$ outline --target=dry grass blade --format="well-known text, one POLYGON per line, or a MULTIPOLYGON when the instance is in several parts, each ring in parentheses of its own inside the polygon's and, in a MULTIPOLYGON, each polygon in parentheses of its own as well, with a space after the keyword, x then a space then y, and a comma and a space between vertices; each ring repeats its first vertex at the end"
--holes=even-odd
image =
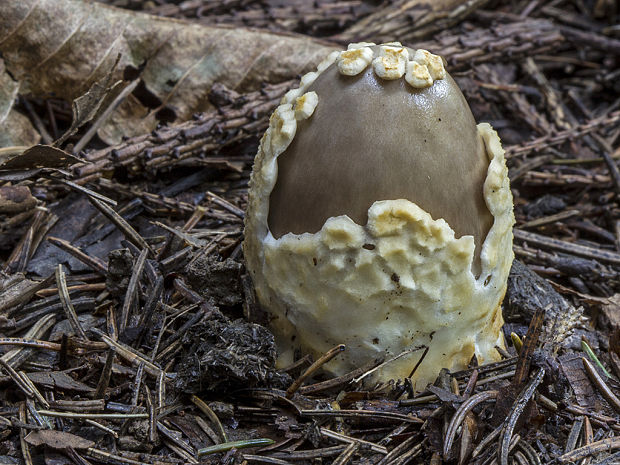
POLYGON ((161 369, 148 360, 148 358, 127 346, 117 341, 115 341, 98 330, 94 327, 93 331, 100 336, 105 343, 110 347, 116 350, 117 355, 129 362, 136 367, 141 364, 144 364, 144 369, 147 373, 156 378, 160 377, 161 369))
POLYGON ((9 376, 21 391, 28 397, 33 397, 34 393, 30 387, 16 371, 4 360, 0 359, 0 364, 4 370, 9 376))
POLYGON ((71 300, 67 286, 65 273, 61 264, 59 264, 56 269, 56 281, 59 295, 68 319, 74 332, 82 339, 88 341, 88 339, 78 319, 77 314, 71 300))
MULTIPOLYGON (((26 435, 26 431, 22 426, 19 430, 20 446, 25 465, 33 465, 32 459, 29 446, 25 439, 26 435)), ((26 403, 22 402, 19 407, 19 419, 21 423, 25 425, 27 422, 26 403)))
POLYGON ((346 448, 332 463, 332 465, 343 465, 347 464, 360 447, 360 442, 352 442, 346 448))
POLYGON ((357 417, 362 418, 366 417, 390 420, 404 422, 421 424, 424 423, 421 419, 408 415, 390 412, 362 410, 344 410, 301 410, 300 414, 303 416, 314 417, 340 417, 344 418, 349 417, 353 418, 357 417))
POLYGON ((58 418, 88 419, 122 420, 125 419, 141 419, 148 418, 148 415, 144 413, 95 413, 73 412, 65 412, 45 410, 37 410, 40 415, 58 418))
POLYGON ((243 210, 239 208, 217 195, 209 191, 208 190, 207 195, 211 201, 237 216, 242 219, 244 218, 245 214, 243 210))
POLYGON ((605 398, 613 408, 616 412, 620 413, 620 399, 616 396, 612 390, 607 384, 590 361, 583 357, 582 358, 582 362, 585 370, 588 376, 593 383, 599 391, 605 398))
POLYGON ((123 303, 118 327, 120 333, 124 332, 127 326, 131 309, 139 290, 138 288, 140 279, 142 274, 147 256, 149 252, 149 248, 144 248, 140 253, 134 265, 132 273, 127 289, 123 303))
POLYGON ((276 465, 292 465, 292 462, 272 457, 268 457, 250 454, 243 454, 243 457, 246 463, 248 461, 276 465))
POLYGON ((72 245, 68 242, 62 239, 50 236, 48 236, 46 240, 72 255, 85 264, 105 276, 107 273, 107 265, 101 260, 95 257, 90 256, 78 248, 72 245))
POLYGON ((62 183, 67 185, 73 189, 77 191, 81 192, 87 195, 92 198, 96 199, 110 205, 110 206, 115 207, 117 206, 117 202, 114 200, 99 193, 80 185, 68 180, 61 180, 62 183))
POLYGON ((529 374, 532 355, 538 344, 543 325, 544 317, 546 309, 541 308, 537 308, 535 314, 530 322, 524 343, 520 351, 513 381, 513 385, 518 387, 523 383, 529 374))
POLYGON ((485 391, 472 396, 463 403, 454 414, 450 422, 446 431, 443 447, 443 457, 447 460, 459 427, 467 414, 469 412, 476 406, 481 403, 497 398, 498 391, 485 391))
POLYGON ((288 399, 292 398, 295 393, 307 378, 314 374, 317 370, 336 356, 340 353, 344 351, 346 347, 343 343, 335 347, 334 347, 325 353, 301 374, 286 391, 286 396, 288 399))
POLYGON ((110 348, 106 357, 106 360, 98 383, 95 391, 94 398, 100 398, 104 397, 107 388, 109 384, 110 379, 115 356, 115 350, 112 348, 110 348))
POLYGON ((141 250, 145 249, 152 253, 150 246, 146 242, 120 215, 107 205, 97 199, 89 196, 88 198, 91 203, 122 232, 129 241, 141 250))
POLYGON ((458 22, 476 9, 484 5, 489 0, 438 0, 434 1, 422 0, 399 0, 358 21, 355 25, 333 38, 344 43, 371 39, 380 42, 388 42, 396 37, 400 39, 409 41, 429 36, 434 32, 447 28, 458 22))
POLYGON ((198 397, 192 394, 191 401, 208 417, 211 422, 215 424, 220 441, 224 443, 228 442, 227 436, 224 428, 221 422, 213 410, 203 401, 198 397))
POLYGON ((385 447, 372 443, 368 441, 358 439, 350 437, 346 435, 332 431, 324 427, 320 427, 319 431, 323 435, 330 438, 341 442, 345 442, 351 444, 357 444, 357 446, 363 445, 369 448, 373 451, 382 454, 387 455, 388 451, 385 447))

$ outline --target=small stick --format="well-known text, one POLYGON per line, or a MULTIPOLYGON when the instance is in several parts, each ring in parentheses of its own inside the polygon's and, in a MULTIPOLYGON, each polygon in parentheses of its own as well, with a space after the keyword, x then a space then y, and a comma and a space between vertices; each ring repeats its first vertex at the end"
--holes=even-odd
POLYGON ((583 458, 596 454, 600 452, 609 451, 620 448, 620 436, 615 436, 613 437, 604 439, 585 445, 559 457, 558 460, 563 463, 574 463, 583 458))
MULTIPOLYGON (((24 336, 24 339, 36 339, 42 337, 54 324, 56 322, 55 315, 51 314, 48 314, 36 322, 28 331, 24 336)), ((16 368, 28 357, 31 350, 25 347, 19 347, 6 353, 0 357, 0 360, 4 361, 11 365, 11 367, 16 368)))
POLYGON ((94 400, 56 400, 52 401, 52 406, 54 409, 78 412, 93 411, 100 411, 105 409, 105 399, 96 399, 94 400))
POLYGON ((354 454, 356 453, 360 446, 360 442, 354 441, 349 444, 345 449, 332 463, 332 465, 346 465, 354 454))
POLYGON ((231 213, 240 218, 243 219, 245 215, 244 211, 231 203, 210 191, 207 191, 207 195, 212 202, 220 206, 231 213))
POLYGON ((514 228, 514 235, 515 239, 528 242, 533 244, 573 255, 576 255, 594 259, 616 265, 620 265, 620 254, 610 251, 568 242, 548 237, 538 234, 524 231, 514 228))
POLYGON ((339 417, 360 418, 365 417, 386 419, 401 422, 406 422, 410 423, 423 424, 423 420, 412 415, 407 415, 398 413, 369 410, 328 410, 318 409, 316 410, 302 410, 298 413, 303 416, 316 417, 339 417))
POLYGON ((132 391, 132 396, 130 404, 133 406, 137 406, 138 402, 140 389, 142 384, 142 380, 144 371, 144 366, 146 365, 142 361, 138 366, 136 371, 135 380, 133 384, 132 391))
POLYGON ((455 413, 450 422, 446 431, 443 447, 443 454, 444 460, 448 458, 452 445, 457 433, 458 428, 468 412, 469 412, 477 405, 486 401, 497 399, 498 391, 492 391, 488 391, 482 392, 470 397, 468 400, 463 403, 455 413))
POLYGON ((95 198, 108 204, 114 207, 118 206, 116 201, 94 191, 68 180, 59 180, 63 183, 74 189, 87 195, 93 198, 95 198))
POLYGON ((134 366, 138 366, 140 363, 144 363, 144 370, 150 375, 157 378, 162 370, 152 363, 142 354, 126 345, 112 339, 96 328, 93 328, 93 332, 99 335, 107 345, 116 349, 117 355, 129 362, 134 366))
POLYGON ((152 443, 156 442, 158 437, 157 432, 157 417, 155 405, 154 405, 150 391, 147 386, 144 386, 144 391, 148 410, 149 418, 149 439, 152 443))

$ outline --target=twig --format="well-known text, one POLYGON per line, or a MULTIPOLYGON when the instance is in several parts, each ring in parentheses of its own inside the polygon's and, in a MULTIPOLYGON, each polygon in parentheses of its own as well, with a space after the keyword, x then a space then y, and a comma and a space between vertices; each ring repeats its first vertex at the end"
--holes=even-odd
POLYGON ((620 447, 620 436, 617 436, 605 439, 585 445, 570 452, 557 457, 559 461, 565 463, 574 463, 583 458, 605 451, 611 451, 620 447))
POLYGON ((576 244, 544 236, 534 233, 523 231, 519 229, 514 229, 514 237, 516 239, 540 246, 570 254, 589 258, 616 265, 620 265, 620 254, 610 251, 576 244))

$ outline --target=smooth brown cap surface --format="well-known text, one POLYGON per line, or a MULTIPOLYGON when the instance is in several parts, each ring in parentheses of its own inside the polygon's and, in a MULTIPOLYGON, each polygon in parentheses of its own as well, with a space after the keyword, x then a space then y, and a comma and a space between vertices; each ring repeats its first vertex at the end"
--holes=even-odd
POLYGON ((346 214, 358 224, 366 225, 367 212, 372 203, 379 200, 408 199, 429 213, 435 219, 444 218, 458 236, 473 235, 475 242, 474 275, 480 272, 480 248, 494 220, 483 199, 483 188, 489 162, 483 142, 477 131, 475 120, 459 88, 449 75, 424 89, 414 89, 404 79, 384 80, 376 76, 371 65, 357 76, 343 76, 333 64, 306 90, 318 93, 318 105, 309 119, 298 122, 297 132, 290 146, 278 158, 278 178, 270 199, 269 228, 276 239, 287 233, 318 232, 328 218, 346 214))

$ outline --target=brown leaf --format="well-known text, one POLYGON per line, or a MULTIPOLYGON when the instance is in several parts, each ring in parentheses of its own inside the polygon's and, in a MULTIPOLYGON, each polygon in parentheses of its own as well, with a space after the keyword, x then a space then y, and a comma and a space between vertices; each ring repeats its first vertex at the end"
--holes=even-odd
POLYGON ((26 117, 14 109, 14 105, 19 89, 19 84, 6 72, 5 67, 4 60, 0 59, 0 147, 21 146, 25 146, 32 145, 38 142, 40 138, 37 132, 26 117))
POLYGON ((94 446, 94 442, 80 437, 74 434, 53 430, 39 430, 30 432, 25 439, 30 445, 37 446, 45 445, 55 449, 65 449, 69 448, 78 449, 87 449, 94 446))
POLYGON ((608 304, 602 305, 601 310, 602 316, 601 322, 605 325, 604 329, 606 330, 615 331, 620 329, 620 294, 615 294, 608 298, 608 304))
POLYGON ((559 358, 561 369, 568 380, 573 391, 578 405, 595 411, 601 411, 602 405, 584 369, 580 354, 565 354, 559 358))
MULTIPOLYGON (((103 78, 120 53, 121 58, 113 79, 122 79, 124 72, 140 70, 142 82, 140 96, 131 103, 132 111, 125 110, 123 125, 116 124, 115 128, 104 127, 99 133, 109 143, 118 142, 122 135, 134 134, 145 116, 165 110, 174 117, 184 119, 199 111, 204 111, 212 107, 208 99, 208 92, 214 83, 219 82, 234 90, 245 92, 258 89, 264 82, 275 83, 290 79, 315 67, 317 63, 333 49, 330 44, 302 36, 271 33, 238 28, 205 26, 117 9, 95 2, 84 2, 77 0, 24 0, 17 2, 0 2, 0 53, 4 57, 6 68, 19 82, 19 93, 46 96, 52 93, 57 97, 72 100, 84 93, 92 83, 103 78)), ((153 117, 149 123, 152 130, 157 121, 153 117)))
POLYGON ((120 60, 120 56, 118 56, 116 61, 112 67, 104 77, 98 81, 94 83, 88 91, 74 100, 72 104, 73 116, 71 127, 53 144, 59 147, 66 139, 72 135, 82 126, 93 119, 99 113, 103 103, 107 99, 110 104, 109 98, 117 94, 121 87, 121 81, 112 82, 114 73, 120 60))
POLYGON ((83 161, 60 149, 46 145, 35 145, 20 153, 10 156, 5 159, 0 158, 0 170, 29 170, 41 168, 60 168, 69 166, 83 161))
POLYGON ((73 379, 66 372, 34 372, 26 374, 33 383, 42 385, 49 389, 61 391, 73 391, 87 393, 92 392, 95 390, 87 385, 73 379))

